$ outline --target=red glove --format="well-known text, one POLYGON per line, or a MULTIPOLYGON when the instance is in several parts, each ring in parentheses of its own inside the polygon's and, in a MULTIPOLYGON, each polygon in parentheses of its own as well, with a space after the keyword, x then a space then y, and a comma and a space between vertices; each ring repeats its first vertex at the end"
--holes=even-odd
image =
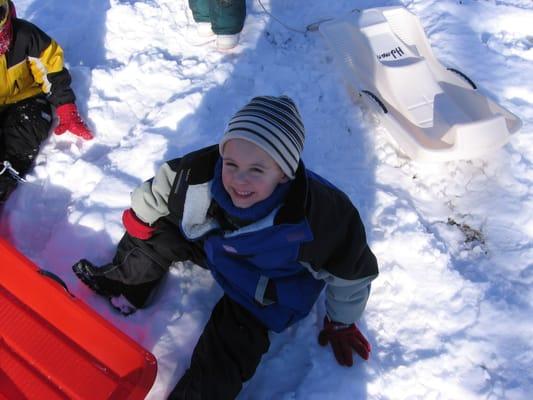
POLYGON ((122 221, 124 226, 129 234, 134 237, 142 240, 146 240, 152 237, 155 230, 156 229, 152 227, 140 220, 132 209, 128 209, 124 211, 122 217, 122 221))
POLYGON ((87 140, 93 139, 93 135, 89 129, 81 118, 78 112, 76 105, 73 103, 69 103, 58 106, 56 109, 56 113, 59 119, 59 124, 54 130, 54 134, 60 135, 64 133, 68 130, 75 135, 87 140))
POLYGON ((326 346, 330 341, 337 362, 341 365, 353 366, 352 348, 363 360, 368 360, 371 350, 371 345, 359 330, 354 323, 348 325, 332 321, 326 316, 324 319, 324 328, 319 334, 318 339, 320 346, 326 346))

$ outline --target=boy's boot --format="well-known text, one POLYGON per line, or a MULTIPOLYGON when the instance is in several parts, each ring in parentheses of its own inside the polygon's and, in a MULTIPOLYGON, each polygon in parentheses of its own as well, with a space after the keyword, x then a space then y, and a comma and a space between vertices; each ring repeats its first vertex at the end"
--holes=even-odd
POLYGON ((95 267, 91 262, 85 259, 82 259, 72 266, 73 271, 80 280, 95 293, 108 299, 112 307, 124 315, 130 315, 136 311, 136 307, 131 304, 121 293, 122 284, 120 282, 111 280, 98 273, 99 268, 95 267))
POLYGON ((97 268, 89 261, 85 259, 82 259, 72 266, 73 271, 80 280, 95 293, 104 297, 109 297, 120 294, 113 282, 103 276, 99 276, 97 272, 97 268))

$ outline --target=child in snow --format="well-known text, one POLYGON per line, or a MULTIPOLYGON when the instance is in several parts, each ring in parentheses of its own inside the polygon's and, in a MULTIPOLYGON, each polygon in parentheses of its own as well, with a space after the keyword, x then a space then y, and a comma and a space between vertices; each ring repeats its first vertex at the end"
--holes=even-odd
POLYGON ((246 15, 246 4, 245 0, 188 0, 190 9, 196 24, 196 33, 201 40, 216 35, 216 45, 219 50, 228 50, 234 47, 238 44, 240 33, 243 28, 246 15))
POLYGON ((81 119, 74 103, 75 97, 70 87, 71 78, 68 71, 63 65, 63 51, 57 43, 34 25, 24 20, 17 18, 14 5, 10 0, 0 0, 0 164, 0 203, 4 202, 16 185, 17 179, 28 172, 39 149, 41 142, 47 138, 52 124, 52 114, 51 105, 55 106, 59 122, 54 132, 59 135, 67 131, 86 139, 92 139, 92 134, 81 119))
POLYGON ((370 352, 370 345, 355 324, 365 308, 370 289, 370 283, 378 274, 377 262, 366 241, 364 228, 357 211, 345 194, 305 167, 300 157, 304 142, 304 128, 298 111, 291 98, 262 96, 253 99, 232 118, 219 144, 199 150, 163 164, 153 179, 145 182, 132 193, 132 207, 123 213, 123 222, 127 231, 121 240, 112 263, 98 268, 82 259, 72 267, 77 276, 95 292, 110 299, 112 305, 127 314, 145 305, 152 290, 176 261, 190 260, 210 270, 214 278, 224 291, 224 295, 216 305, 193 352, 190 366, 170 395, 170 399, 234 399, 241 389, 242 383, 252 377, 262 356, 269 348, 268 330, 281 332, 308 314, 325 286, 327 314, 319 338, 320 345, 331 344, 339 364, 351 366, 353 349, 366 361, 370 352))

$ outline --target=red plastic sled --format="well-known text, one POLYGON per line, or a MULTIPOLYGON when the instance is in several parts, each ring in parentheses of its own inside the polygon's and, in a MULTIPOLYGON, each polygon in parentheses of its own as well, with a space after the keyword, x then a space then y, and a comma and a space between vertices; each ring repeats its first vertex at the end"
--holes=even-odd
POLYGON ((144 399, 154 382, 157 368, 155 357, 75 297, 53 280, 5 241, 0 238, 0 400, 42 399, 46 400, 65 399, 144 399))

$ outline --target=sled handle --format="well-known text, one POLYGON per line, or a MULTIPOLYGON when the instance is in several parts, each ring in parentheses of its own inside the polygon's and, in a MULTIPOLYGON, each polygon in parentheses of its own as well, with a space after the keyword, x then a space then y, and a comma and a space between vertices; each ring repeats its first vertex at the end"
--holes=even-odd
POLYGON ((75 297, 70 291, 67 286, 65 282, 57 275, 49 271, 42 269, 38 269, 38 273, 49 278, 53 280, 62 286, 67 293, 72 297, 75 297))
POLYGON ((459 75, 463 78, 471 85, 473 89, 477 89, 477 87, 473 81, 465 74, 458 70, 457 69, 448 67, 447 70, 448 70, 455 73, 459 75))
POLYGON ((382 101, 380 100, 378 96, 368 90, 362 90, 361 93, 363 93, 371 97, 380 107, 385 114, 389 113, 386 107, 382 101))

